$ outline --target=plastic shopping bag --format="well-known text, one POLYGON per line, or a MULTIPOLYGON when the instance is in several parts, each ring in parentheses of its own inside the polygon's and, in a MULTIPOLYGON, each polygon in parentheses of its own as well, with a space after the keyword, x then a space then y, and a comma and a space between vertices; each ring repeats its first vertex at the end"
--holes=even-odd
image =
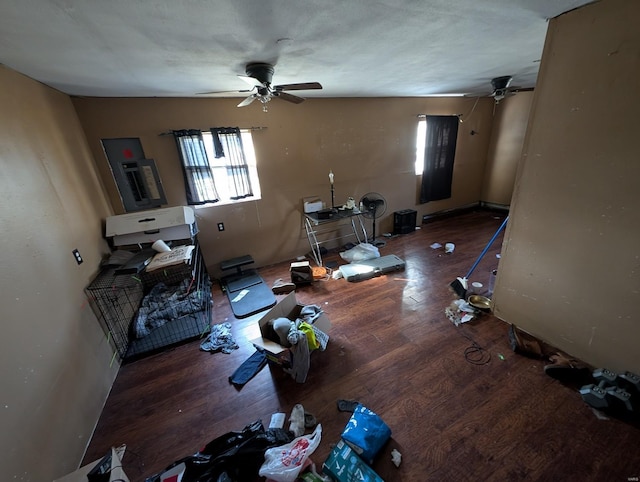
POLYGON ((355 263, 366 260, 380 257, 379 249, 375 246, 369 243, 364 242, 356 245, 352 248, 346 251, 338 253, 342 259, 350 263, 355 263))
POLYGON ((322 428, 319 423, 312 434, 298 437, 288 444, 278 447, 267 449, 265 453, 265 461, 259 471, 259 475, 273 480, 277 482, 294 482, 300 473, 309 457, 316 449, 320 443, 322 428))

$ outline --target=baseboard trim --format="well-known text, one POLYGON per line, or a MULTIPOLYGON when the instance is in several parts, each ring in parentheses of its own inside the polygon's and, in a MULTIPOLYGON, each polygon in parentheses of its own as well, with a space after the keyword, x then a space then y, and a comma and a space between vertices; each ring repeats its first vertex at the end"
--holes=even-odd
POLYGON ((467 213, 478 210, 509 212, 509 206, 483 202, 478 202, 455 208, 440 211, 423 215, 422 218, 422 224, 427 224, 434 221, 467 213))
POLYGON ((510 206, 509 205, 505 205, 481 201, 479 204, 480 206, 481 207, 489 210, 505 212, 509 212, 510 208, 510 206))
POLYGON ((450 217, 455 216, 472 211, 480 207, 480 202, 471 204, 455 208, 439 211, 432 213, 426 214, 422 216, 422 224, 426 224, 433 221, 450 217))

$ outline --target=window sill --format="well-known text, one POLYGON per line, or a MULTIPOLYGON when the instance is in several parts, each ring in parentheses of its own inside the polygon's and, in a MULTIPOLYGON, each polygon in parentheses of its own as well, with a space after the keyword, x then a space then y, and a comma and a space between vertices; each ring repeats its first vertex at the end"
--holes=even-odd
POLYGON ((220 201, 215 203, 199 204, 189 206, 196 210, 200 209, 217 207, 224 206, 234 205, 256 201, 261 200, 261 196, 256 195, 249 198, 238 200, 234 200, 220 201))

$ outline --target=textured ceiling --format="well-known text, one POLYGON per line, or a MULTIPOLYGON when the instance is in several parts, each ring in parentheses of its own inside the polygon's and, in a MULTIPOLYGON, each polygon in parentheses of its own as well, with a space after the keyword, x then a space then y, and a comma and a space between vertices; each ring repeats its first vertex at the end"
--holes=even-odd
POLYGON ((249 88, 237 75, 244 73, 246 63, 258 61, 276 64, 273 84, 319 81, 325 89, 295 92, 304 97, 374 97, 419 96, 460 93, 481 94, 491 92, 490 78, 512 74, 514 87, 534 87, 549 19, 587 3, 591 0, 215 0, 2 0, 0 7, 0 63, 66 93, 83 96, 193 97, 204 91, 232 91, 249 88))

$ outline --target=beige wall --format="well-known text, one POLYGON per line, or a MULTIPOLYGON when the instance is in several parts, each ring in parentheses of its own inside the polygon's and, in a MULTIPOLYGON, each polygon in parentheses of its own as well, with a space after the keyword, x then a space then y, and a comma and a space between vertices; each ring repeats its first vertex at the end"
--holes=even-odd
POLYGON ((465 98, 311 99, 298 105, 275 100, 270 104, 268 113, 263 113, 259 105, 237 108, 238 99, 77 99, 73 100, 100 172, 116 210, 123 211, 100 142, 101 138, 124 137, 140 137, 146 156, 156 160, 170 206, 184 204, 185 198, 181 171, 173 137, 157 135, 172 129, 192 128, 205 129, 214 126, 267 127, 253 134, 262 192, 262 200, 226 206, 216 206, 197 209, 197 216, 204 256, 212 274, 217 276, 219 261, 245 254, 251 254, 259 267, 306 254, 310 249, 302 226, 301 211, 303 197, 319 195, 330 205, 329 169, 335 173, 335 204, 343 204, 350 195, 357 200, 368 191, 380 192, 388 201, 387 213, 377 224, 378 234, 391 231, 394 210, 417 209, 419 221, 423 214, 464 206, 480 201, 492 116, 492 99, 481 99, 472 117, 460 127, 454 174, 453 198, 446 200, 417 205, 418 179, 414 173, 415 141, 418 114, 462 114, 470 111, 476 99, 465 98), (225 223, 225 232, 217 232, 217 222, 225 223), (471 136, 471 130, 485 134, 471 136))
POLYGON ((604 0, 558 17, 550 22, 535 98, 520 165, 495 293, 496 314, 595 366, 640 373, 640 324, 637 311, 640 300, 640 197, 638 187, 640 164, 637 150, 640 64, 638 60, 640 3, 635 0, 604 0))
POLYGON ((106 246, 101 236, 101 221, 110 209, 95 171, 92 156, 69 98, 0 65, 0 152, 2 207, 0 218, 0 244, 3 249, 0 277, 0 304, 2 308, 2 335, 0 339, 0 462, 3 480, 51 480, 77 468, 117 371, 117 363, 110 367, 112 353, 100 326, 87 305, 83 290, 95 272, 106 246), (85 259, 79 267, 71 253, 76 247, 85 259))
POLYGON ((481 198, 483 202, 496 205, 509 206, 511 202, 518 163, 520 159, 532 101, 534 93, 530 91, 517 93, 504 99, 496 106, 494 115, 491 139, 489 146, 484 181, 481 198))

